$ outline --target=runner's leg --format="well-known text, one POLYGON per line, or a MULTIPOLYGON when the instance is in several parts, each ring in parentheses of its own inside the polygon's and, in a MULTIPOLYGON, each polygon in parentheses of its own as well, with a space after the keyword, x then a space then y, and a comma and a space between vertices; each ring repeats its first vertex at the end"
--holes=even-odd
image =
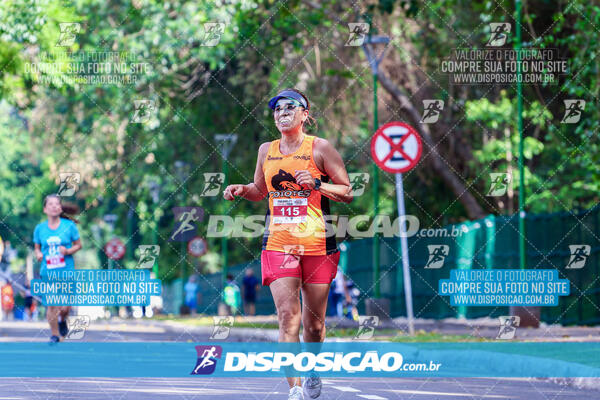
POLYGON ((325 325, 325 317, 330 284, 326 284, 314 283, 316 284, 307 283, 302 286, 302 312, 303 338, 304 342, 323 342, 326 330, 325 325))
POLYGON ((60 315, 63 321, 66 321, 69 314, 71 310, 71 306, 64 306, 60 307, 60 315))
POLYGON ((330 287, 332 281, 337 271, 340 253, 336 252, 332 254, 319 256, 303 256, 302 261, 302 270, 303 278, 302 295, 303 307, 302 311, 303 333, 304 342, 322 342, 325 337, 325 318, 330 287))
POLYGON ((58 325, 58 318, 59 312, 61 307, 57 306, 48 306, 46 311, 47 315, 47 319, 51 329, 51 335, 54 336, 60 337, 58 325))
MULTIPOLYGON (((326 335, 325 319, 330 283, 305 283, 302 287, 302 301, 303 305, 302 310, 303 336, 304 342, 313 344, 310 351, 317 354, 321 351, 321 347, 326 335)), ((322 387, 322 383, 317 374, 313 372, 306 379, 304 383, 303 392, 306 398, 315 399, 320 397, 322 387)))
MULTIPOLYGON (((301 278, 291 277, 281 277, 272 282, 269 286, 274 300, 277 311, 279 326, 279 342, 299 342, 299 333, 301 318, 301 312, 299 296, 299 292, 301 284, 301 278)), ((286 377, 290 387, 301 385, 300 377, 286 377)))

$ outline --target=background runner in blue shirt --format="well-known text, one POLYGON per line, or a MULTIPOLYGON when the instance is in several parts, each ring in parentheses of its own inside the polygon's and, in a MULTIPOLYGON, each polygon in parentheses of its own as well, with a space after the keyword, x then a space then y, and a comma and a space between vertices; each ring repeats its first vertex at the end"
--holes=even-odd
MULTIPOLYGON (((74 221, 67 217, 66 210, 71 214, 77 213, 77 207, 63 207, 60 196, 50 195, 45 197, 43 210, 49 219, 37 225, 34 231, 33 240, 35 248, 36 259, 41 262, 40 274, 42 278, 47 276, 48 271, 74 269, 74 260, 72 255, 82 247, 78 230, 74 221)), ((65 337, 68 333, 67 317, 70 311, 70 306, 47 306, 47 317, 52 332, 51 343, 60 341, 59 334, 65 337)))

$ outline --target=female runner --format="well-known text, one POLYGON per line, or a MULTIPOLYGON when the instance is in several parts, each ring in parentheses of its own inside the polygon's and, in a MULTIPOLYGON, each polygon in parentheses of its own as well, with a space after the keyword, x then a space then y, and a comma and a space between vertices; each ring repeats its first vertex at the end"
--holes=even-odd
MULTIPOLYGON (((35 227, 33 239, 36 257, 41 263, 40 275, 42 279, 46 278, 49 270, 74 270, 73 254, 82 248, 79 233, 74 221, 69 218, 65 212, 76 213, 76 208, 67 210, 66 205, 63 210, 60 197, 54 194, 46 196, 43 202, 43 210, 48 219, 35 227)), ((68 333, 67 317, 70 311, 71 306, 47 306, 47 319, 51 329, 50 343, 60 342, 60 336, 65 337, 68 333)))
MULTIPOLYGON (((233 201, 236 195, 252 201, 259 201, 268 195, 268 204, 261 257, 262 285, 270 287, 279 319, 279 342, 299 342, 299 329, 302 321, 304 342, 323 342, 325 335, 325 318, 329 288, 336 273, 340 254, 335 239, 328 227, 329 213, 329 199, 347 203, 352 202, 351 186, 343 160, 335 148, 327 140, 304 133, 304 124, 309 118, 310 103, 305 95, 296 89, 285 89, 269 101, 269 107, 274 110, 275 124, 281 134, 281 139, 261 144, 259 150, 253 183, 229 185, 224 192, 224 199, 233 201), (298 297, 302 291, 302 308, 298 297)), ((287 377, 290 388, 289 400, 303 399, 303 394, 314 399, 320 396, 322 384, 319 377, 314 374, 305 381, 303 391, 300 377, 287 377)))

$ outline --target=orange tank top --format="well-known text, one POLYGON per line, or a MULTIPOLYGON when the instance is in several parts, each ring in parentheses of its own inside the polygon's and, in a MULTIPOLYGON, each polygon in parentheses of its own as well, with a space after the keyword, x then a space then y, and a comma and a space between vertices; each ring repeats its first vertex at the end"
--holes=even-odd
POLYGON ((326 217, 330 215, 329 204, 329 199, 317 191, 306 188, 297 184, 294 177, 296 170, 308 170, 314 178, 319 178, 323 182, 328 182, 329 177, 318 169, 314 161, 313 148, 314 136, 305 134, 302 144, 296 152, 284 156, 279 149, 280 140, 276 140, 271 143, 263 164, 263 171, 268 191, 269 206, 265 220, 265 233, 263 239, 263 250, 270 250, 288 253, 311 255, 320 255, 329 254, 337 251, 336 241, 326 217))

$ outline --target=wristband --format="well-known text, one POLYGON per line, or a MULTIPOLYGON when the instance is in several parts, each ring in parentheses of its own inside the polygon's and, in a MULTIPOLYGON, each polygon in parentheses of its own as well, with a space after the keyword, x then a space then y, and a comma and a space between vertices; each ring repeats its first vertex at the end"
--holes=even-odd
POLYGON ((321 186, 321 180, 319 178, 315 178, 315 185, 314 190, 317 190, 318 191, 321 186))

